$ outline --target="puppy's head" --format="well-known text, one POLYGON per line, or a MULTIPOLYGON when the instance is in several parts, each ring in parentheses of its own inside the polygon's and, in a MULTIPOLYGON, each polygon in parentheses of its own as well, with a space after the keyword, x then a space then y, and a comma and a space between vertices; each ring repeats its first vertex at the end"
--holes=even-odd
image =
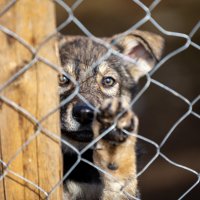
MULTIPOLYGON (((91 106, 95 107, 99 107, 106 98, 119 97, 124 98, 125 101, 130 102, 133 96, 135 86, 140 78, 150 71, 159 59, 160 59, 163 47, 163 39, 159 36, 152 33, 141 31, 135 31, 118 41, 117 35, 104 39, 111 44, 115 50, 131 58, 135 62, 131 62, 118 56, 112 54, 107 58, 101 62, 98 61, 109 51, 102 45, 97 43, 86 37, 81 36, 65 37, 61 37, 59 48, 61 63, 65 72, 77 83, 79 91, 77 95, 65 105, 61 109, 61 126, 62 136, 80 148, 92 140, 93 136, 91 125, 94 115, 94 111, 91 106), (90 107, 85 101, 89 102, 90 107)), ((61 101, 69 97, 76 89, 75 84, 66 75, 59 75, 60 85, 60 97, 61 101)))

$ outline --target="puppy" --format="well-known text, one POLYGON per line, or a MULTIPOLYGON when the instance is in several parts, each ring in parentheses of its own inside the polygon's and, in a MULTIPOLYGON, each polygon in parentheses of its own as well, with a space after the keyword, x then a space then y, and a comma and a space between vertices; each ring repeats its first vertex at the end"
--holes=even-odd
MULTIPOLYGON (((130 105, 135 93, 138 81, 143 76, 149 72, 161 57, 164 42, 161 36, 148 32, 136 30, 122 38, 118 40, 116 35, 110 38, 105 38, 106 42, 111 44, 113 49, 126 56, 131 58, 134 62, 128 60, 113 53, 101 62, 98 61, 107 53, 108 49, 104 46, 84 36, 60 36, 59 43, 59 50, 61 62, 63 69, 68 76, 63 75, 59 75, 60 99, 62 101, 71 96, 77 89, 76 85, 78 85, 78 91, 71 100, 61 107, 61 126, 62 138, 72 145, 80 151, 96 138, 100 138, 93 146, 93 148, 88 149, 85 153, 81 154, 82 160, 68 176, 64 183, 64 199, 75 200, 109 200, 113 199, 117 200, 134 199, 138 196, 137 177, 136 179, 137 167, 136 152, 135 148, 136 144, 136 139, 135 135, 138 129, 138 120, 130 105)), ((67 145, 63 144, 62 148, 63 152, 64 170, 65 175, 76 162, 78 158, 75 151, 67 145)))

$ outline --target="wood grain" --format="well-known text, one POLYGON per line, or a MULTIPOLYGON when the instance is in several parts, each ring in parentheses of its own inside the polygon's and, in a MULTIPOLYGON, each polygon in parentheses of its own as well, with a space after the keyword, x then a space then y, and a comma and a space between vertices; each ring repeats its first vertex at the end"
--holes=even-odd
MULTIPOLYGON (((7 163, 12 159, 9 169, 24 177, 40 187, 47 192, 50 192, 53 187, 61 178, 62 167, 61 158, 60 143, 47 136, 42 132, 22 151, 13 160, 12 158, 20 147, 35 133, 35 125, 23 115, 4 102, 0 107, 0 136, 1 146, 0 151, 1 159, 7 163)), ((0 93, 28 111, 39 120, 59 104, 57 88, 57 72, 40 62, 38 62, 0 93)), ((0 19, 0 24, 8 28, 16 33, 21 37, 29 44, 36 47, 51 33, 55 30, 55 16, 54 5, 52 1, 28 0, 20 0, 3 16, 0 19)), ((31 61, 33 56, 24 46, 9 36, 0 31, 0 42, 1 46, 0 51, 0 84, 2 84, 23 67, 27 63, 31 61)), ((0 183, 0 199, 12 200, 36 200, 44 198, 44 193, 40 191, 29 183, 18 178, 9 172, 8 174, 0 183)), ((55 51, 55 40, 52 39, 42 47, 38 54, 46 58, 55 64, 59 64, 55 51)), ((44 121, 42 125, 49 130, 60 136, 59 119, 59 113, 57 112, 44 121)), ((53 192, 49 197, 53 200, 59 200, 62 196, 62 188, 60 187, 53 192)), ((10 1, 8 0, 0 0, 1 7, 10 1)))

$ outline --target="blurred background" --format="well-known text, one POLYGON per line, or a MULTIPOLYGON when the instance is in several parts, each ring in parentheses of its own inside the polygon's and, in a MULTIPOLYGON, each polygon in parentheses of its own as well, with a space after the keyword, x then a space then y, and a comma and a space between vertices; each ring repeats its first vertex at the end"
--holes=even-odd
MULTIPOLYGON (((188 111, 189 107, 184 101, 152 83, 135 105, 135 109, 140 119, 140 123, 139 134, 148 138, 160 144, 166 135, 175 123, 178 120, 188 111)), ((85 0, 79 5, 74 14, 92 34, 99 37, 110 36, 117 33, 124 32, 145 16, 145 12, 136 4, 130 0, 103 0, 99 1, 89 0, 85 0)), ((139 178, 139 185, 143 200, 173 200, 177 199, 184 193, 198 180, 197 176, 185 170, 172 165, 159 156, 139 178)), ((163 64, 152 77, 154 79, 162 83, 176 91, 182 95, 190 101, 194 100, 200 93, 200 51, 191 46, 188 49, 178 54, 163 64)), ((188 115, 174 130, 161 150, 168 158, 177 163, 193 169, 200 173, 200 120, 192 115, 188 115)), ((161 1, 152 13, 153 18, 166 30, 189 34, 192 29, 200 19, 200 0, 180 0, 178 1, 170 0, 161 1)), ((164 56, 185 44, 186 40, 178 37, 164 35, 149 22, 146 22, 140 29, 154 32, 163 36, 166 41, 164 56)), ((144 154, 141 159, 140 171, 156 154, 156 148, 145 142, 141 142, 144 149, 144 154)), ((81 35, 85 34, 74 24, 72 23, 62 30, 62 34, 75 35, 81 35)), ((192 200, 200 200, 200 183, 183 199, 192 200)), ((61 24, 68 16, 66 12, 61 6, 57 6, 57 25, 61 24)), ((195 34, 192 40, 200 45, 200 28, 195 34)), ((200 114, 200 99, 193 107, 194 111, 200 114)), ((151 6, 152 0, 143 0, 142 2, 147 6, 151 6)), ((141 89, 147 80, 144 77, 140 82, 141 89)), ((73 0, 64 1, 70 6, 76 1, 73 0)))

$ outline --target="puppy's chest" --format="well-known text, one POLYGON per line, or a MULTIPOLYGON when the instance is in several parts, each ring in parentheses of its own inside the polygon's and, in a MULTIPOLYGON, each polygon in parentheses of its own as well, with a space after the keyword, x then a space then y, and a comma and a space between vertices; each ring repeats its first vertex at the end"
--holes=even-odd
MULTIPOLYGON (((64 182, 64 199, 88 200, 97 200, 101 196, 102 190, 102 185, 98 171, 95 168, 88 164, 82 161, 80 161, 78 165, 72 171, 64 182)), ((76 162, 78 157, 77 158, 77 154, 72 154, 68 153, 63 155, 64 171, 64 175, 71 169, 76 162)), ((85 159, 90 162, 93 163, 93 159, 92 158, 93 154, 93 150, 89 150, 81 156, 84 160, 85 159)))
MULTIPOLYGON (((69 180, 72 181, 89 184, 95 183, 96 184, 101 184, 100 177, 98 171, 92 166, 82 161, 79 162, 79 163, 73 170, 69 175, 65 181, 65 182, 69 180)), ((63 155, 64 171, 64 175, 71 169, 76 162, 78 158, 79 157, 75 154, 67 153, 63 155)), ((90 162, 93 163, 93 157, 92 159, 93 151, 91 150, 89 150, 83 154, 81 158, 85 159, 90 162)))

